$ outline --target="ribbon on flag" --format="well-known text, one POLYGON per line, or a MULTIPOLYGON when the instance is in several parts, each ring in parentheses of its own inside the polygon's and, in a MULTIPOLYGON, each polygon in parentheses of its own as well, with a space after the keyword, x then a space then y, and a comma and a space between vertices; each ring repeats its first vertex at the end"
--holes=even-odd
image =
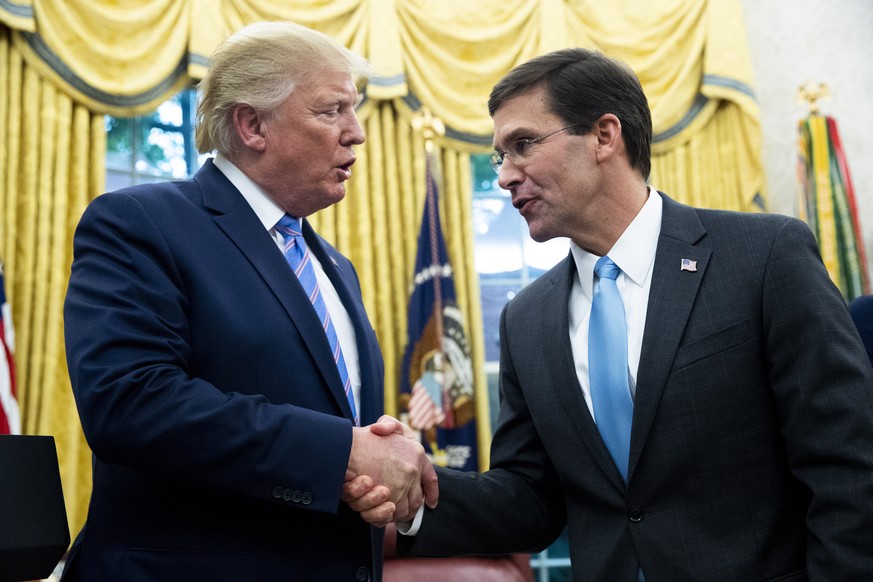
POLYGON ((836 122, 833 118, 814 113, 799 122, 798 153, 798 175, 800 183, 798 207, 799 217, 807 222, 817 239, 824 264, 832 280, 836 284, 847 301, 869 292, 869 280, 865 253, 854 190, 836 122))

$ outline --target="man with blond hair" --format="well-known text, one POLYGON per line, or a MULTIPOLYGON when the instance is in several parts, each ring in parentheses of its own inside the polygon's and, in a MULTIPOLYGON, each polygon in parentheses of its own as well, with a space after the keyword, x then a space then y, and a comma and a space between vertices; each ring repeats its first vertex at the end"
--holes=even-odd
POLYGON ((365 313, 358 281, 351 262, 315 233, 305 217, 342 200, 363 131, 356 117, 357 80, 370 72, 366 62, 325 35, 291 23, 256 23, 233 35, 215 51, 201 88, 196 139, 200 152, 217 152, 191 180, 131 187, 97 197, 84 213, 75 236, 72 272, 65 305, 65 331, 70 376, 84 432, 93 452, 93 491, 86 525, 71 548, 63 581, 178 581, 381 580, 382 531, 367 524, 340 499, 342 484, 355 476, 377 485, 398 517, 416 512, 423 502, 436 503, 436 476, 420 445, 398 435, 378 436, 365 427, 380 417, 383 405, 383 365, 374 331, 365 313))

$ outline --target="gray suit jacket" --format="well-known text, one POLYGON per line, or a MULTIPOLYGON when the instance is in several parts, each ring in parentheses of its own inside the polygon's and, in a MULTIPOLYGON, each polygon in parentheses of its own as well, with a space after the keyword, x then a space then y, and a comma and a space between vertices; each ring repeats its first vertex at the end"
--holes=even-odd
POLYGON ((638 374, 627 487, 615 467, 586 406, 574 370, 568 330, 568 300, 576 265, 570 256, 522 292, 505 307, 501 322, 501 409, 491 452, 492 469, 484 474, 441 471, 439 508, 426 514, 418 536, 401 540, 401 551, 419 554, 485 554, 540 550, 568 526, 574 580, 636 581, 640 566, 648 582, 669 581, 873 579, 873 373, 840 294, 828 278, 811 232, 802 222, 788 217, 694 209, 664 197, 663 221, 656 256, 638 374), (679 269, 682 258, 698 262, 696 272, 679 269))

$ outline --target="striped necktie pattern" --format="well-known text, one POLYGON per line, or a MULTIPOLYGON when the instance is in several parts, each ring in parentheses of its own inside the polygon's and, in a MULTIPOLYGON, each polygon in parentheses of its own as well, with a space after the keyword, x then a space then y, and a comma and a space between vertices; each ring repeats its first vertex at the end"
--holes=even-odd
POLYGON ((360 425, 360 421, 357 413, 348 372, 339 341, 327 308, 319 288, 309 250, 306 245, 302 232, 300 220, 285 214, 275 227, 276 231, 280 233, 285 241, 284 256, 307 294, 321 322, 331 348, 338 371, 343 384, 345 393, 353 414, 355 425, 360 425))

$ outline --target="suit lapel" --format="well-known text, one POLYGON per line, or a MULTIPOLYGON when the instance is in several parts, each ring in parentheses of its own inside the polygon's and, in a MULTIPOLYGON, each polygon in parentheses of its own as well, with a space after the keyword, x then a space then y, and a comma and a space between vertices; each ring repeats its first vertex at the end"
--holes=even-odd
POLYGON ((705 235, 705 230, 694 209, 675 202, 662 193, 663 203, 662 224, 654 264, 637 380, 629 469, 629 480, 638 461, 650 430, 683 333, 711 255, 711 249, 697 242, 705 235), (696 270, 682 269, 682 259, 694 260, 696 270))
POLYGON ((205 207, 215 213, 215 223, 230 238, 259 274, 285 310, 302 337, 305 345, 340 408, 348 419, 352 417, 330 346, 317 315, 312 308, 307 295, 295 277, 291 276, 288 264, 245 199, 221 172, 208 160, 195 176, 195 181, 200 185, 205 207))
POLYGON ((576 373, 569 333, 569 302, 571 289, 577 273, 574 261, 571 254, 562 264, 560 268, 550 274, 553 284, 543 295, 541 304, 542 336, 543 356, 554 361, 554 365, 549 366, 548 390, 555 390, 570 423, 595 461, 617 488, 624 490, 624 483, 601 437, 582 394, 576 373))

